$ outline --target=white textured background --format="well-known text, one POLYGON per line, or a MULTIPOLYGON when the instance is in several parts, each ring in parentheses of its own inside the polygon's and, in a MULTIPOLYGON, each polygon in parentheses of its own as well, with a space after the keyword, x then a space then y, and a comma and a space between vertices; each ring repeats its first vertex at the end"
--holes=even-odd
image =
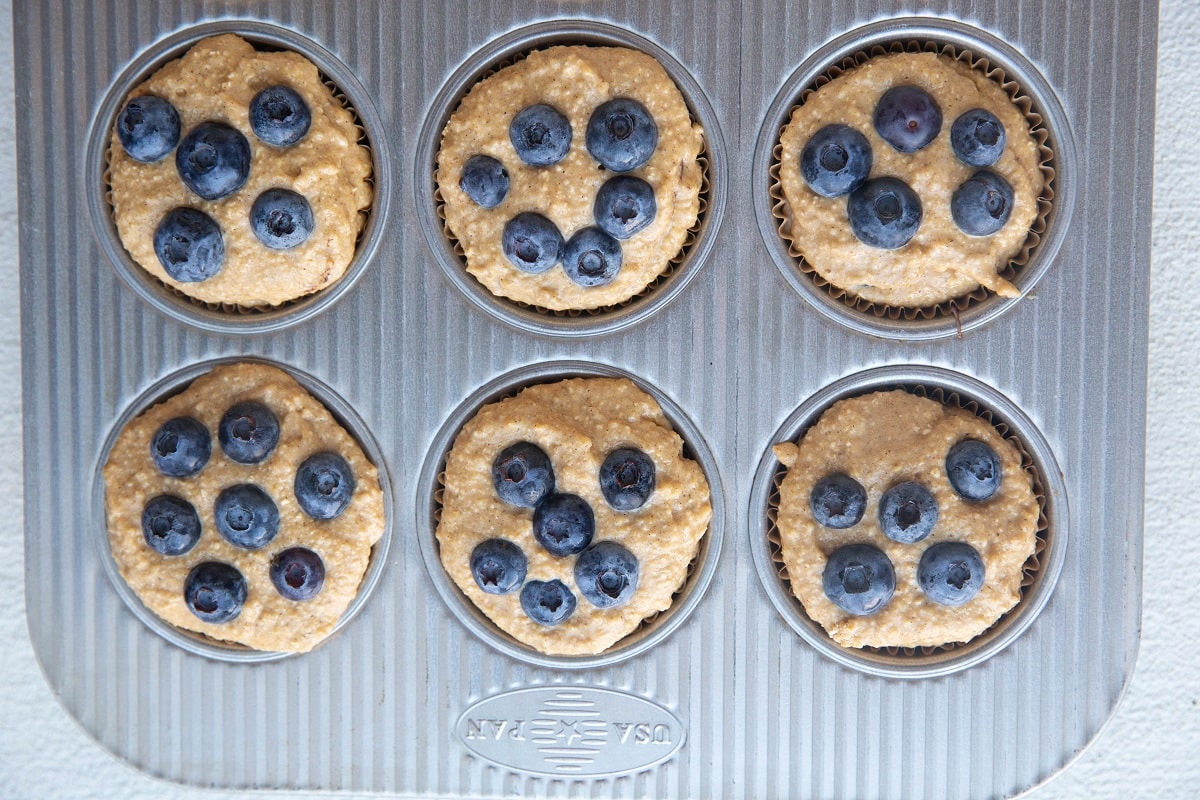
MULTIPOLYGON (((1029 795, 1032 800, 1176 799, 1200 798, 1200 559, 1200 518, 1193 506, 1200 489, 1200 320, 1197 310, 1200 236, 1200 1, 1162 0, 1160 13, 1150 337, 1143 629, 1139 659, 1126 695, 1108 726, 1079 758, 1055 778, 1029 795)), ((18 256, 14 117, 11 0, 0 0, 0 257, 0 308, 14 310, 0 314, 0 387, 0 399, 0 600, 0 798, 243 798, 263 796, 175 787, 143 776, 101 750, 59 706, 45 684, 29 643, 24 611, 20 397, 18 256)), ((37 409, 27 409, 26 424, 37 424, 37 409)), ((1088 214, 1085 197, 1078 213, 1088 214)))

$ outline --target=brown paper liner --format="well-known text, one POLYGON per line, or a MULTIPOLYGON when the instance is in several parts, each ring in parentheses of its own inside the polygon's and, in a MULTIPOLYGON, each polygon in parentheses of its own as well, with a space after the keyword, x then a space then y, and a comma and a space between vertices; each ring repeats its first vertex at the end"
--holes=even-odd
MULTIPOLYGON (((479 283, 497 301, 544 315, 559 318, 599 317, 625 308, 650 295, 677 272, 691 251, 706 219, 711 196, 711 186, 709 174, 708 134, 704 131, 701 149, 696 158, 701 168, 701 184, 698 196, 698 211, 695 223, 687 230, 684 242, 677 254, 668 260, 666 268, 640 291, 623 302, 589 309, 568 309, 556 310, 494 294, 491 290, 479 283)), ((439 187, 435 168, 433 172, 435 212, 441 222, 443 233, 465 272, 467 265, 464 248, 450 229, 445 216, 445 202, 439 187)), ((477 84, 505 68, 521 61, 531 53, 546 47, 573 44, 568 41, 555 42, 536 47, 503 59, 481 74, 476 81, 466 88, 455 104, 455 110, 461 103, 462 97, 477 84)), ((696 124, 695 114, 690 114, 691 123, 696 124)))
MULTIPOLYGON (((932 41, 908 40, 873 46, 868 50, 855 52, 831 66, 810 85, 802 90, 798 101, 788 113, 784 126, 790 121, 792 111, 803 104, 809 96, 837 77, 875 57, 889 54, 930 52, 946 56, 982 73, 1002 88, 1016 107, 1023 112, 1030 125, 1030 130, 1038 145, 1043 185, 1037 200, 1037 215, 1023 244, 998 274, 1012 283, 1031 259, 1044 235, 1055 194, 1055 158, 1048 131, 1032 99, 1017 82, 1011 79, 1000 66, 991 63, 986 55, 976 55, 969 49, 958 50, 954 45, 932 41)), ((781 145, 778 140, 782 135, 782 126, 774 145, 768 170, 771 179, 769 189, 776 226, 798 268, 820 288, 852 309, 890 320, 911 320, 953 317, 996 294, 982 286, 964 295, 930 306, 914 307, 900 306, 865 300, 823 278, 804 258, 802 250, 791 234, 791 214, 780 183, 781 145)))
MULTIPOLYGON (((1049 543, 1049 523, 1046 511, 1046 491, 1033 459, 1019 437, 1004 423, 994 419, 992 413, 977 402, 941 388, 916 384, 888 387, 880 387, 838 398, 838 400, 898 388, 940 403, 965 409, 989 423, 1003 439, 1013 445, 1021 456, 1021 468, 1030 477, 1033 493, 1039 509, 1034 550, 1023 564, 1019 598, 1016 604, 1002 615, 990 626, 967 642, 956 642, 935 646, 911 647, 880 647, 844 648, 891 656, 917 657, 957 651, 999 627, 1018 610, 1025 601, 1042 568, 1042 556, 1049 543)), ((766 512, 768 553, 777 576, 790 593, 798 608, 807 616, 802 604, 792 591, 790 578, 783 560, 781 541, 777 523, 781 493, 781 485, 787 473, 786 466, 779 464, 773 476, 766 512)), ((802 439, 807 429, 796 440, 802 439)))
MULTIPOLYGON (((233 316, 251 316, 290 308, 307 299, 331 288, 344 279, 345 273, 334 282, 323 288, 277 304, 270 305, 248 306, 235 303, 215 303, 198 300, 180 289, 165 282, 146 270, 134 261, 135 266, 154 281, 165 292, 196 307, 233 316)), ((322 82, 330 91, 332 95, 352 116, 352 121, 358 132, 357 144, 371 155, 372 151, 369 137, 356 110, 340 87, 318 69, 318 73, 322 82)), ((111 216, 113 207, 110 170, 112 150, 111 129, 106 132, 109 143, 105 150, 103 179, 105 191, 105 201, 111 216)), ((356 256, 373 206, 368 206, 358 210, 355 249, 356 256)), ((372 204, 376 196, 373 160, 369 158, 373 171, 366 176, 366 182, 372 186, 372 204)), ((258 51, 269 52, 280 51, 279 47, 267 46, 247 39, 258 51)))

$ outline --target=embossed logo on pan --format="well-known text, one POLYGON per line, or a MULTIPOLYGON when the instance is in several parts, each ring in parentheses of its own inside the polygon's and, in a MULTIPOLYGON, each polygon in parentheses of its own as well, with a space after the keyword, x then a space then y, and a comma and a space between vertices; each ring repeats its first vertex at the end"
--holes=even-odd
POLYGON ((469 707, 457 721, 456 732, 461 742, 476 755, 498 766, 539 775, 592 777, 633 772, 656 765, 672 757, 683 745, 687 733, 681 721, 669 710, 645 698, 608 689, 574 686, 526 688, 485 698, 469 707))

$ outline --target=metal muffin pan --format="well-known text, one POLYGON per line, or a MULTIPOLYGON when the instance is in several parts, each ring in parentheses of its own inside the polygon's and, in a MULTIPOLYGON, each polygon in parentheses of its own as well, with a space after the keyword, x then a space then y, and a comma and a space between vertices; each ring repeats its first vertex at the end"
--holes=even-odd
POLYGON ((228 18, 208 5, 174 0, 155 5, 108 0, 85 6, 60 1, 16 7, 18 87, 22 294, 27 617, 34 648, 62 706, 106 748, 148 774, 202 786, 387 793, 402 796, 791 797, 1001 797, 1029 790, 1063 767, 1104 725, 1132 669, 1139 631, 1153 105, 1157 7, 1153 2, 1051 7, 1029 2, 999 7, 935 0, 914 20, 907 5, 826 1, 660 6, 613 0, 544 4, 492 3, 486 15, 461 0, 440 4, 250 2, 228 18), (853 328, 817 309, 779 271, 755 211, 760 162, 753 151, 786 84, 815 53, 887 24, 957 30, 1002 42, 1035 68, 1060 103, 1078 152, 1062 183, 1089 206, 1054 224, 1062 242, 1026 295, 954 336, 910 337, 853 328), (844 377, 887 364, 944 370, 999 392, 1044 439, 1071 504, 1060 569, 1041 611, 999 652, 947 675, 900 680, 851 667, 809 644, 785 619, 757 574, 753 540, 763 526, 751 499, 762 456, 796 409, 844 377), (620 31, 665 53, 698 85, 726 143, 724 208, 710 207, 708 247, 670 303, 585 336, 500 319, 442 275, 443 264, 422 217, 432 203, 427 119, 452 81, 473 73, 492 44, 548 29, 620 31), (576 668, 534 664, 505 652, 466 625, 439 594, 425 565, 416 515, 428 514, 431 492, 420 471, 463 401, 516 371, 581 360, 618 369, 673 400, 701 437, 720 472, 725 531, 710 584, 675 630, 629 658, 576 668), (263 358, 309 376, 352 408, 376 442, 391 477, 394 534, 377 583, 350 625, 313 652, 253 665, 218 659, 172 643, 142 621, 113 585, 95 541, 105 533, 92 493, 106 438, 149 388, 199 364, 227 358, 263 358), (287 42, 329 53, 346 75, 333 73, 376 137, 378 230, 368 264, 337 300, 271 324, 212 325, 154 303, 123 279, 103 229, 89 225, 101 182, 92 129, 115 113, 115 98, 156 61, 155 46, 223 26, 258 30, 287 31, 287 42), (197 730, 222 730, 221 738, 179 735, 197 730))

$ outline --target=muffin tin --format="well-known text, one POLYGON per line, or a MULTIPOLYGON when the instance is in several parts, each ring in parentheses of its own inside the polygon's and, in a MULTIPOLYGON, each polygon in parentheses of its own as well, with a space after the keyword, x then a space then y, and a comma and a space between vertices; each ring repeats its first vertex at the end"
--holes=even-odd
POLYGON ((468 5, 249 3, 230 19, 181 0, 151 6, 110 1, 86 8, 64 2, 23 5, 13 12, 22 114, 19 119, 27 617, 34 648, 63 707, 106 748, 151 775, 202 786, 390 793, 399 795, 981 797, 1014 795, 1044 781, 1083 748, 1107 719, 1131 671, 1138 640, 1155 33, 1155 5, 1071 9, 1024 3, 992 9, 936 1, 917 19, 888 4, 758 2, 724 8, 569 2, 541 8, 500 1, 482 16, 468 5), (110 437, 129 413, 207 362, 264 358, 329 389, 317 394, 378 444, 372 456, 391 478, 391 547, 376 554, 374 587, 337 633, 312 653, 245 664, 171 637, 127 602, 107 563, 96 475, 110 437), (764 150, 810 69, 844 53, 917 34, 991 56, 1029 89, 1055 137, 1056 199, 1018 299, 976 305, 958 321, 850 323, 776 269, 764 150), (807 414, 866 375, 893 385, 936 384, 970 397, 1017 430, 1044 482, 1048 537, 1037 579, 1013 621, 981 645, 932 664, 902 653, 883 666, 810 637, 762 568, 767 522, 762 475, 775 471, 770 445, 799 431, 807 414), (528 657, 488 633, 437 580, 429 555, 437 465, 466 408, 518 384, 553 374, 617 372, 654 391, 710 476, 716 513, 702 560, 672 611, 605 657, 576 665, 528 657), (494 306, 454 280, 433 197, 431 165, 440 123, 469 80, 499 58, 565 39, 642 45, 664 60, 709 136, 710 202, 695 243, 667 284, 610 317, 558 317, 494 306), (352 273, 329 292, 281 312, 230 318, 132 282, 104 208, 102 146, 121 96, 149 70, 203 35, 228 30, 306 53, 349 96, 372 142, 378 197, 352 273), (177 734, 219 729, 220 739, 177 734))

